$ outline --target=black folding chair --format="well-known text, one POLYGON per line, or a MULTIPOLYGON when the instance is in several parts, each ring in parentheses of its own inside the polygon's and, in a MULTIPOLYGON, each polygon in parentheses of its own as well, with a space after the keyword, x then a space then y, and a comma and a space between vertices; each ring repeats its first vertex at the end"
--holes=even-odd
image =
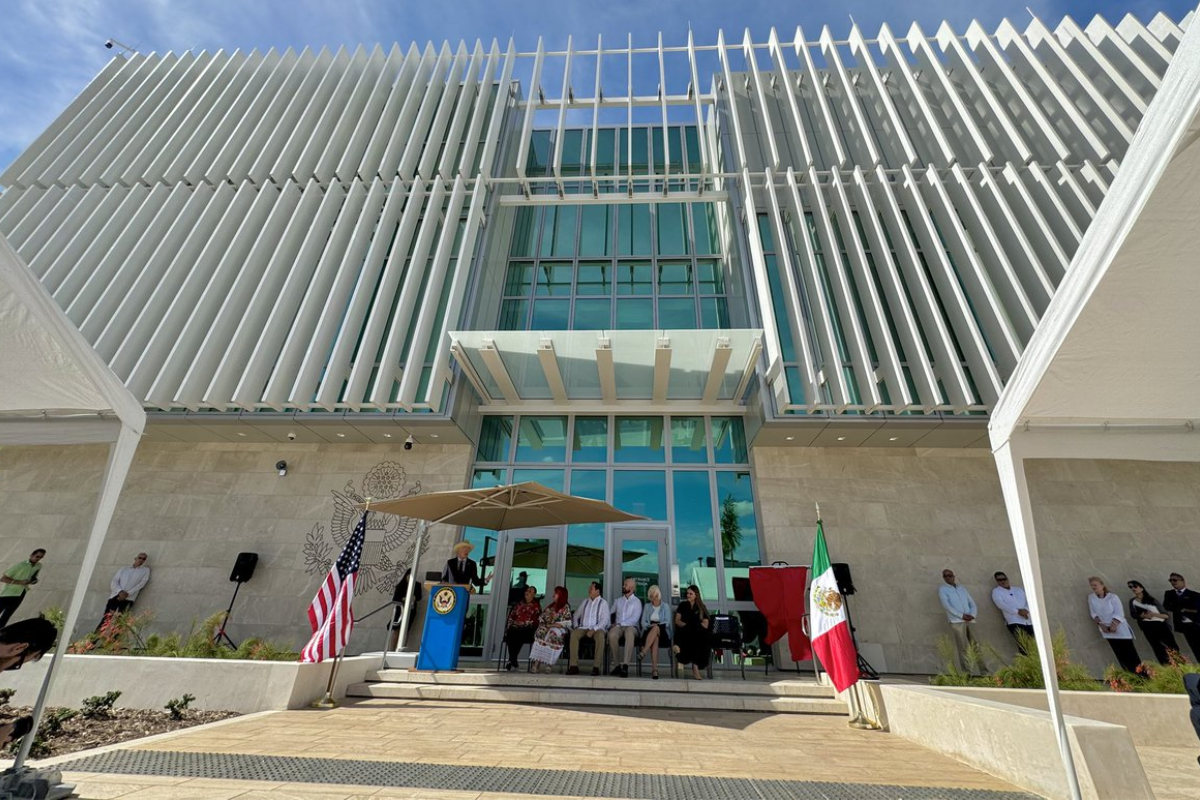
MULTIPOLYGON (((741 677, 745 680, 745 656, 741 622, 739 618, 732 614, 722 614, 718 613, 710 616, 710 628, 711 646, 713 650, 729 650, 737 659, 741 669, 741 677)), ((709 679, 713 676, 712 658, 710 660, 707 672, 709 679)))

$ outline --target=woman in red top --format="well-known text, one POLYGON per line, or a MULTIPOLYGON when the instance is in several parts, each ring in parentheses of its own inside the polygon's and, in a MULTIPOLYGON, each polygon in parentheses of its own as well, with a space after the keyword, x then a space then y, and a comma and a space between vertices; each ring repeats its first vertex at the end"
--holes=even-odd
POLYGON ((536 598, 536 587, 529 586, 525 589, 523 601, 513 606, 508 617, 504 639, 508 647, 509 661, 505 669, 512 671, 518 667, 518 656, 523 645, 532 645, 542 609, 536 598))

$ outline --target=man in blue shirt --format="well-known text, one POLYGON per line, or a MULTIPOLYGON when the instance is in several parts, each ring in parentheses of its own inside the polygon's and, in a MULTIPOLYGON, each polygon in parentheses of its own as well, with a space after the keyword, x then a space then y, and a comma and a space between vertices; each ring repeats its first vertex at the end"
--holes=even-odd
POLYGON ((947 568, 941 573, 945 584, 939 587, 939 598, 948 618, 960 667, 965 672, 970 673, 974 671, 968 659, 968 650, 973 647, 977 655, 977 668, 984 669, 982 655, 972 631, 976 618, 977 608, 975 601, 967 590, 957 583, 954 572, 947 568))

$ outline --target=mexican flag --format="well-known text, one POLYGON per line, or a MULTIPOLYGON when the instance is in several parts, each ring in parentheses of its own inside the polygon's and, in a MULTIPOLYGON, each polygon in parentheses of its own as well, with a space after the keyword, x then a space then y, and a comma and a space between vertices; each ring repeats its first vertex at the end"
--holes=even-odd
POLYGON ((813 649, 838 691, 844 691, 859 680, 856 651, 853 643, 844 605, 845 600, 839 592, 828 554, 821 520, 818 518, 812 565, 812 580, 809 593, 810 634, 813 649))

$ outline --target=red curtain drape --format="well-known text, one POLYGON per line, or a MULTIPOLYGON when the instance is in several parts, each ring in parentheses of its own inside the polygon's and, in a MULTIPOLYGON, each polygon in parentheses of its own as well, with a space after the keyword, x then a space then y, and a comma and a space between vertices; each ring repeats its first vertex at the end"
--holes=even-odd
POLYGON ((803 628, 803 618, 806 610, 805 593, 809 567, 801 566, 778 566, 774 567, 752 567, 749 571, 754 603, 767 619, 768 630, 764 640, 767 645, 773 644, 787 634, 790 656, 794 662, 811 660, 811 643, 803 628))

